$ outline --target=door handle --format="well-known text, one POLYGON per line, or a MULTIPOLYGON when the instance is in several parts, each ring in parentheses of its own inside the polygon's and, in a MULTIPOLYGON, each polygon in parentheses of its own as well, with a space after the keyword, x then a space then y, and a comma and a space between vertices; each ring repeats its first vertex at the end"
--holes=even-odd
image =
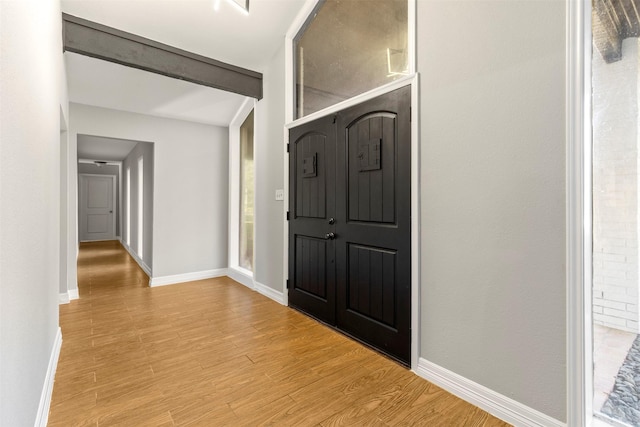
POLYGON ((332 216, 331 218, 329 218, 328 222, 331 226, 332 225, 335 223, 335 220, 332 216))
POLYGON ((325 239, 329 240, 333 240, 337 237, 335 233, 331 232, 330 232, 325 235, 325 239))

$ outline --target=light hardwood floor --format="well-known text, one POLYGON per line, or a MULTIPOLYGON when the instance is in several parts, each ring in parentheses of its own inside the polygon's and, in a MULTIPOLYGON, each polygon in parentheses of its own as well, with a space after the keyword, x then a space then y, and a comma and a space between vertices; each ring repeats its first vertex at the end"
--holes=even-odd
POLYGON ((503 422, 422 379, 396 363, 295 311, 282 306, 228 278, 211 279, 157 288, 148 288, 148 278, 117 242, 81 244, 78 271, 80 299, 59 307, 63 342, 52 398, 49 426, 101 426, 118 425, 141 426, 233 426, 280 425, 323 426, 346 425, 406 426, 506 426, 503 422))

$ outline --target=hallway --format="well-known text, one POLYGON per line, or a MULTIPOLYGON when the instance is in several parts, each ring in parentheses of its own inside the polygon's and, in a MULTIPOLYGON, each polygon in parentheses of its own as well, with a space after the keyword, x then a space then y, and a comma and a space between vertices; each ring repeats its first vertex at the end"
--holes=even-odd
POLYGON ((506 424, 422 379, 399 365, 306 317, 226 278, 211 279, 158 288, 148 288, 148 278, 117 242, 82 243, 78 264, 80 299, 59 307, 63 344, 55 380, 49 426, 105 426, 109 425, 152 426, 196 425, 363 425, 502 426, 506 424))

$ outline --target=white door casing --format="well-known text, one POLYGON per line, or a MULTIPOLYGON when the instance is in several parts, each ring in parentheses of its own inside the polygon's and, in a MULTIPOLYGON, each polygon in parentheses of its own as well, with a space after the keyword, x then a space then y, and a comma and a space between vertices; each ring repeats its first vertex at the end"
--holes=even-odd
POLYGON ((80 174, 79 208, 80 212, 79 230, 80 240, 85 241, 113 240, 116 238, 115 233, 116 226, 115 205, 115 198, 116 194, 115 189, 116 181, 115 176, 109 175, 80 174))

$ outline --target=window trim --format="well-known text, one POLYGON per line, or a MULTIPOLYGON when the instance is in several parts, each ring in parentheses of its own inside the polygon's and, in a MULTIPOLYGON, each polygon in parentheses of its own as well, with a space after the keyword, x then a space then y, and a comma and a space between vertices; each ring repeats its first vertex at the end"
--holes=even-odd
MULTIPOLYGON (((240 128, 250 113, 254 111, 254 170, 256 166, 256 127, 258 115, 257 106, 257 100, 247 97, 238 110, 229 125, 229 212, 228 220, 229 224, 228 233, 228 268, 230 277, 250 288, 255 288, 254 277, 254 272, 239 266, 240 193, 240 128)), ((254 220, 254 238, 253 247, 254 271, 256 260, 256 225, 254 220)), ((256 195, 254 190, 254 208, 256 195)))

